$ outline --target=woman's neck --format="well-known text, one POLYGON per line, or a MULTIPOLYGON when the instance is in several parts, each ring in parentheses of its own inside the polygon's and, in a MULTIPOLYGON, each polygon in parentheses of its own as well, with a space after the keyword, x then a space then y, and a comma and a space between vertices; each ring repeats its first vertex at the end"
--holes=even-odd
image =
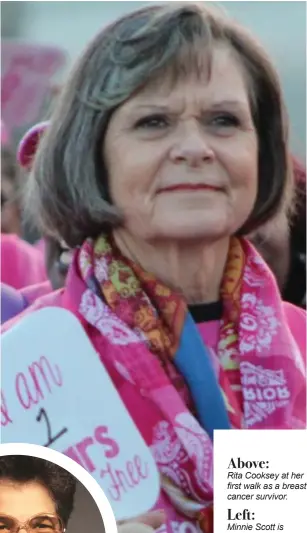
POLYGON ((163 241, 150 244, 139 241, 132 237, 125 230, 117 229, 113 234, 116 245, 124 256, 138 264, 145 270, 153 274, 165 285, 181 293, 189 305, 200 303, 210 303, 219 300, 220 289, 229 247, 229 237, 214 243, 194 242, 173 242, 163 241))

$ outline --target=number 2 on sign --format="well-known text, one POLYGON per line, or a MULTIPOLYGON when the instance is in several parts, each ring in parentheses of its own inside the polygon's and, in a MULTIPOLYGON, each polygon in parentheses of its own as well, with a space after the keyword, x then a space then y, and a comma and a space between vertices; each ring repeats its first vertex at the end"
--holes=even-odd
POLYGON ((45 420, 47 432, 47 435, 48 439, 46 444, 44 444, 44 447, 49 447, 68 431, 68 429, 64 428, 59 432, 53 436, 52 435, 51 429, 51 425, 47 414, 44 408, 41 408, 36 418, 36 421, 40 422, 42 419, 45 420))

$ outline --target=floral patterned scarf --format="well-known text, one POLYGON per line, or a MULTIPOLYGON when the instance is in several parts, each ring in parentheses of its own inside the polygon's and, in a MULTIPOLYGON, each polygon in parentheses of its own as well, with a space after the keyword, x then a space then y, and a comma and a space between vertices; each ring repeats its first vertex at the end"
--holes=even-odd
MULTIPOLYGON (((139 334, 146 342, 151 352, 157 356, 162 366, 178 391, 183 391, 188 396, 183 379, 176 371, 172 362, 178 347, 187 309, 187 305, 181 296, 177 294, 155 279, 154 275, 144 271, 141 267, 122 257, 111 239, 100 237, 95 243, 91 252, 92 244, 89 240, 80 257, 81 272, 88 284, 98 281, 100 290, 109 308, 126 323, 129 328, 139 334)), ((233 239, 231 245, 221 289, 221 296, 224 302, 224 316, 221 324, 219 344, 223 352, 222 365, 227 373, 220 376, 222 389, 232 425, 239 429, 242 425, 242 397, 238 392, 239 382, 237 372, 239 365, 237 358, 238 351, 236 348, 238 337, 236 326, 239 317, 241 284, 245 258, 242 247, 238 239, 233 239)), ((188 398, 189 406, 193 410, 191 398, 188 398)))
MULTIPOLYGON (((109 237, 101 236, 94 242, 90 239, 85 242, 76 258, 76 266, 85 285, 85 290, 80 299, 79 312, 85 320, 94 326, 112 343, 120 347, 131 344, 135 345, 132 357, 126 349, 118 350, 118 357, 114 364, 130 382, 134 383, 140 390, 147 390, 152 400, 170 422, 187 455, 185 467, 191 478, 190 487, 180 486, 166 475, 158 460, 164 488, 176 507, 189 516, 197 517, 203 531, 212 533, 212 443, 195 418, 192 399, 182 377, 173 364, 188 307, 182 298, 137 265, 123 257, 109 237), (201 444, 201 456, 197 457, 189 449, 189 442, 184 436, 183 427, 188 419, 191 431, 201 444), (147 350, 138 350, 138 346, 145 346, 147 350)), ((216 358, 217 376, 233 428, 294 428, 304 427, 305 406, 300 405, 298 410, 293 408, 298 390, 304 389, 304 368, 301 355, 286 323, 278 290, 274 278, 261 258, 246 241, 232 238, 221 288, 223 308, 216 358)))

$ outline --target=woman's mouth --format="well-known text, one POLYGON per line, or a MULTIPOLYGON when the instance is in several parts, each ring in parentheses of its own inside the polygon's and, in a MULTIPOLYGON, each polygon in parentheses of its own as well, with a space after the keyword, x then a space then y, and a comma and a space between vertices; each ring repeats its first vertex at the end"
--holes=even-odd
POLYGON ((205 190, 220 191, 223 189, 220 187, 211 185, 203 184, 176 184, 178 185, 173 185, 165 187, 158 189, 157 193, 179 191, 186 191, 201 190, 205 190))

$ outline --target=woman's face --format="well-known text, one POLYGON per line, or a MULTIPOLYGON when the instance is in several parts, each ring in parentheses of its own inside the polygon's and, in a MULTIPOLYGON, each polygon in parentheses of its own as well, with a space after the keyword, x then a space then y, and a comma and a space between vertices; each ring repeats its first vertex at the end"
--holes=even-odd
POLYGON ((258 170, 257 166, 258 150, 257 136, 251 114, 246 84, 241 66, 230 50, 224 47, 218 47, 213 54, 212 74, 209 81, 205 67, 203 76, 192 76, 172 86, 165 77, 149 85, 125 102, 113 115, 107 130, 103 150, 103 155, 107 168, 111 198, 124 216, 126 229, 133 235, 145 240, 203 238, 209 240, 216 240, 236 232, 250 215, 256 199, 258 170))
POLYGON ((46 488, 38 482, 16 483, 9 480, 1 480, 0 485, 0 515, 3 514, 14 517, 19 523, 24 523, 29 519, 38 514, 56 514, 56 508, 55 504, 46 488))

